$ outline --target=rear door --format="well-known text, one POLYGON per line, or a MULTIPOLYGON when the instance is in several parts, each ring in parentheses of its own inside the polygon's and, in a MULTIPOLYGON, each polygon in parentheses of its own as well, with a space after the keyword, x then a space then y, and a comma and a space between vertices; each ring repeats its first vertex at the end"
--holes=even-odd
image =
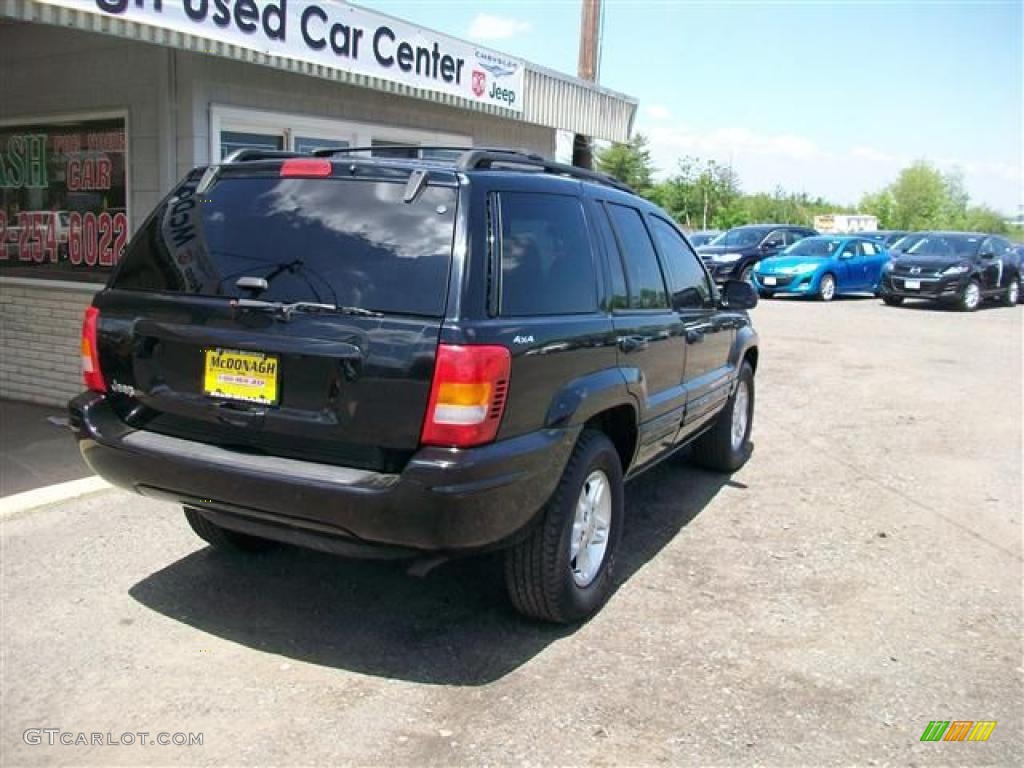
POLYGON ((735 320, 728 314, 717 310, 710 280, 698 258, 675 227, 661 216, 651 215, 648 219, 664 264, 670 289, 670 303, 683 325, 686 348, 684 383, 686 391, 686 407, 683 428, 678 437, 683 438, 701 426, 720 409, 729 394, 732 370, 729 359, 735 335, 735 320))
POLYGON ((122 394, 121 411, 133 426, 201 441, 261 452, 396 472, 418 446, 448 286, 457 198, 454 179, 433 181, 412 202, 403 202, 407 178, 375 178, 370 171, 325 178, 282 178, 279 163, 257 166, 249 163, 208 175, 205 183, 194 173, 163 202, 133 239, 110 288, 96 299, 101 313, 101 361, 112 390, 122 394), (325 311, 270 312, 233 305, 236 299, 324 304, 366 310, 359 314, 325 311))
POLYGON ((598 204, 597 227, 608 243, 611 276, 613 323, 617 339, 620 367, 626 372, 627 385, 637 398, 642 409, 637 463, 642 464, 674 445, 685 409, 686 391, 683 384, 686 348, 682 318, 670 308, 665 279, 645 219, 639 209, 625 204, 607 202, 598 204))

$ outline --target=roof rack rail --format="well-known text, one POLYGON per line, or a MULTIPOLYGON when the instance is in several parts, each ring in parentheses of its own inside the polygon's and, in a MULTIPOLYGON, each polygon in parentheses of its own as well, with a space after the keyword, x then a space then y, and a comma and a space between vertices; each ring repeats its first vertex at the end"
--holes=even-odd
POLYGON ((469 170, 492 167, 494 163, 509 165, 519 165, 538 169, 544 172, 598 183, 631 193, 635 193, 632 188, 607 174, 579 167, 547 160, 536 154, 513 150, 475 149, 462 154, 457 163, 459 170, 469 170))
MULTIPOLYGON (((373 145, 374 146, 334 147, 314 148, 311 153, 314 157, 327 157, 339 154, 354 154, 380 152, 442 151, 455 153, 459 153, 460 157, 467 152, 484 149, 490 152, 501 152, 513 154, 528 154, 526 150, 499 148, 485 148, 455 145, 373 145)), ((531 155, 539 159, 539 155, 531 155)))
POLYGON ((333 156, 392 151, 396 152, 415 150, 459 152, 455 164, 458 171, 492 168, 495 163, 505 166, 517 165, 547 173, 598 183, 630 193, 635 193, 631 187, 605 173, 547 160, 538 154, 521 149, 440 145, 409 146, 405 145, 379 145, 377 146, 335 147, 318 148, 306 153, 279 150, 245 149, 237 150, 224 159, 224 163, 308 157, 324 158, 333 156))
POLYGON ((253 148, 243 148, 234 151, 225 158, 221 163, 228 164, 250 161, 269 160, 303 157, 303 153, 284 150, 273 150, 253 148))

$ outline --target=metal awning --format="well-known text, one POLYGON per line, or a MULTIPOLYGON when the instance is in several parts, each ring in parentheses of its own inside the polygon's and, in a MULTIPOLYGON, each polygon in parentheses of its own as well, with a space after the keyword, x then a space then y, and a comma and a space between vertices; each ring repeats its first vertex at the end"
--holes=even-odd
POLYGON ((64 27, 225 58, 329 80, 345 84, 418 99, 488 114, 505 119, 565 130, 611 141, 628 141, 637 109, 637 100, 612 90, 525 62, 524 101, 522 113, 448 94, 418 88, 353 72, 294 59, 266 54, 199 35, 183 33, 144 23, 31 0, 0 0, 0 16, 20 21, 64 27))

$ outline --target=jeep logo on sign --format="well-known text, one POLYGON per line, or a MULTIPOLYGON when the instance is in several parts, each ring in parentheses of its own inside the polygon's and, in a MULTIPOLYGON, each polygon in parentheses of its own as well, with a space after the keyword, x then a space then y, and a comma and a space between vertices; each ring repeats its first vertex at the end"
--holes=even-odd
POLYGON ((486 82, 486 73, 480 70, 474 70, 472 73, 472 90, 475 96, 479 98, 484 95, 486 82))

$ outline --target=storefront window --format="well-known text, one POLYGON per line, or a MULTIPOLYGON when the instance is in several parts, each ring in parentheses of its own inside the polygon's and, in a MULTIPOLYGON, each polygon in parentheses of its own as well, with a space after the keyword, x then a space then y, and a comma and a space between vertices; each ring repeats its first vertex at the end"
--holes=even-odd
POLYGON ((312 137, 296 136, 294 139, 294 150, 297 152, 310 152, 315 149, 338 148, 346 148, 350 146, 349 141, 341 140, 325 139, 312 137))
POLYGON ((239 149, 251 149, 280 150, 284 149, 284 139, 283 135, 253 133, 237 131, 221 131, 221 155, 222 159, 239 149))
POLYGON ((126 134, 124 118, 0 126, 0 275, 103 282, 119 260, 128 237, 126 178, 126 134))

